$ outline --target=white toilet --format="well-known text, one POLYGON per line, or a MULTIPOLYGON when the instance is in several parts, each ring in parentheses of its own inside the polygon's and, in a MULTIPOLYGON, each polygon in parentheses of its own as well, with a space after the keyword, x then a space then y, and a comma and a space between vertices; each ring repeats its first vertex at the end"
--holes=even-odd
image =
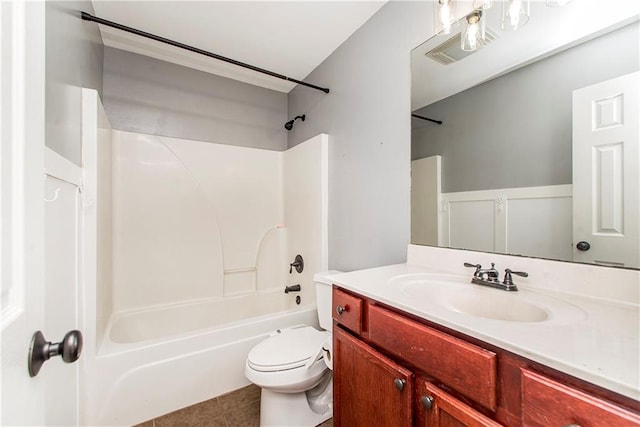
POLYGON ((245 365, 245 376, 253 383, 262 388, 261 395, 260 426, 294 426, 298 427, 315 426, 332 417, 332 391, 333 385, 331 368, 332 332, 331 297, 332 293, 331 282, 327 280, 328 276, 339 272, 334 270, 314 275, 317 297, 317 309, 320 327, 324 329, 320 331, 310 326, 301 325, 277 331, 267 339, 258 344, 249 352, 245 365))

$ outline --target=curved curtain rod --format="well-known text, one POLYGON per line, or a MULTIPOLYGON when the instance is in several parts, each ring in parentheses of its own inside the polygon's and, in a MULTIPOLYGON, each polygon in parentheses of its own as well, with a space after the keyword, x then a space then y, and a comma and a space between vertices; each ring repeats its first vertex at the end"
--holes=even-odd
POLYGON ((83 20, 90 21, 143 37, 167 44, 196 53, 212 58, 229 63, 280 79, 288 81, 328 93, 330 92, 330 88, 325 88, 288 77, 284 75, 248 64, 210 52, 169 39, 146 32, 98 17, 92 15, 85 12, 81 12, 81 17, 83 20))

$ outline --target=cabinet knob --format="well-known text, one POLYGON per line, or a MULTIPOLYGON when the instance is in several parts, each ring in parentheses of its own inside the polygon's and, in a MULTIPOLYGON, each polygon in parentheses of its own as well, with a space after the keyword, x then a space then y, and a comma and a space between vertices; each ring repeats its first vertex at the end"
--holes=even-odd
POLYGON ((434 400, 434 398, 430 396, 425 396, 427 395, 423 396, 422 396, 420 400, 422 404, 425 409, 429 410, 432 408, 434 400))
POLYGON ((394 379, 394 384, 396 388, 400 391, 403 391, 406 381, 403 379, 398 378, 394 379))
POLYGON ((342 315, 343 313, 348 311, 348 307, 346 304, 344 307, 339 305, 336 307, 336 311, 338 315, 342 315))

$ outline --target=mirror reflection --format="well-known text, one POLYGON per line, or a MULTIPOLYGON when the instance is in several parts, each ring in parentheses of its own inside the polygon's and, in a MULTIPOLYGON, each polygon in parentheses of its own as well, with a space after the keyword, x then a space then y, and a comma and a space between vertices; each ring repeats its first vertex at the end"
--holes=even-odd
POLYGON ((636 268, 640 267, 640 158, 638 129, 639 55, 640 26, 635 11, 607 10, 606 5, 587 2, 573 2, 562 8, 547 8, 544 3, 532 2, 528 24, 517 31, 501 31, 499 6, 482 11, 489 40, 473 53, 460 50, 460 27, 446 35, 436 35, 412 51, 412 204, 411 239, 414 243, 636 268), (443 123, 420 119, 416 115, 443 123))

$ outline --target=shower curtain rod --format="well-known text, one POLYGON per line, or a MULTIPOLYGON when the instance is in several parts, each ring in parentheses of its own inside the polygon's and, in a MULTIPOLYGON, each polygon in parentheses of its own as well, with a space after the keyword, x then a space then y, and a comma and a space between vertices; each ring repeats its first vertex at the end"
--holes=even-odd
POLYGON ((152 34, 111 21, 94 16, 85 12, 81 12, 81 18, 87 21, 91 21, 123 31, 170 45, 235 65, 277 78, 312 88, 327 93, 331 92, 329 88, 325 88, 288 77, 284 75, 267 70, 210 52, 169 39, 152 34))
POLYGON ((422 116, 415 114, 412 113, 411 116, 417 118, 435 123, 439 125, 441 125, 443 122, 441 120, 437 120, 422 116))

